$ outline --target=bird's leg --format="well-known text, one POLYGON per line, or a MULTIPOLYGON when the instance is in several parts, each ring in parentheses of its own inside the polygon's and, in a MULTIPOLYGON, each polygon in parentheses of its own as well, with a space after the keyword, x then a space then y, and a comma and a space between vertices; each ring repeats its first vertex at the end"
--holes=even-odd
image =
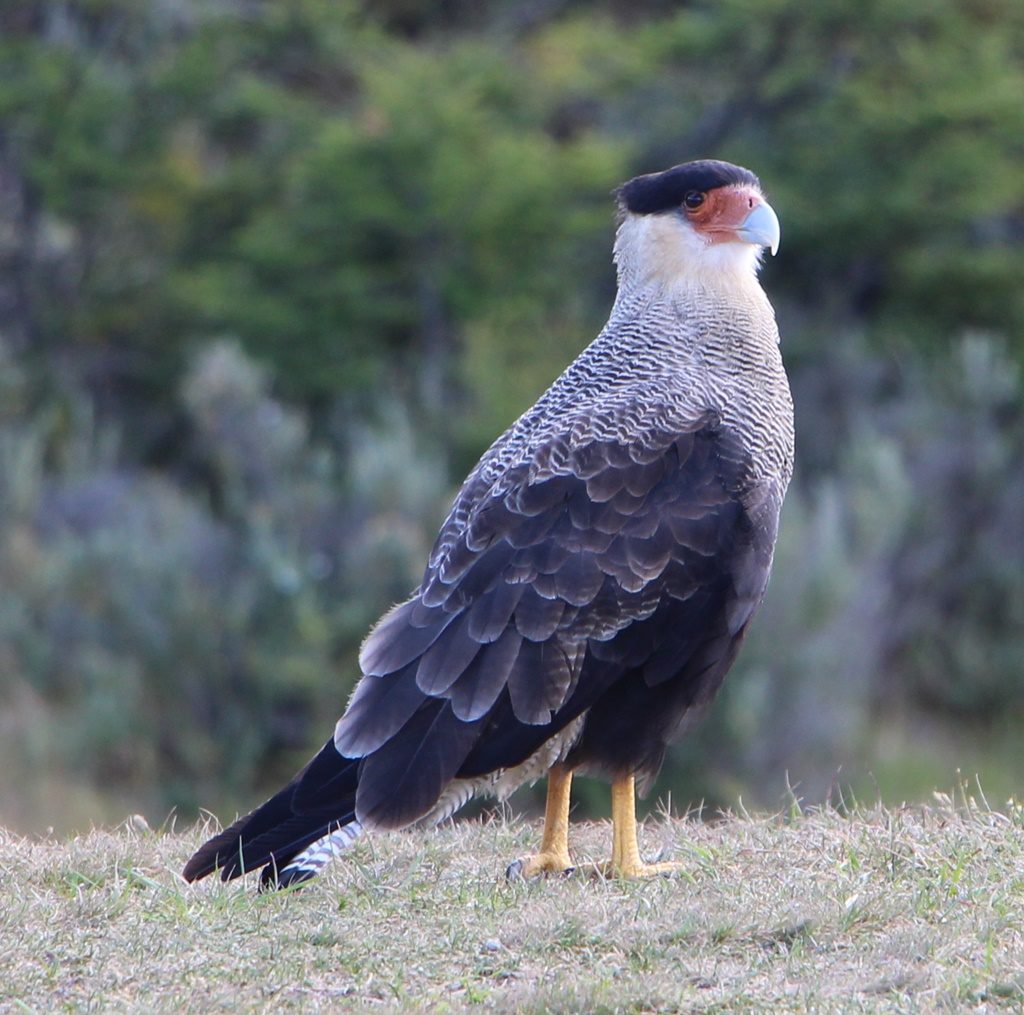
POLYGON ((668 874, 682 869, 679 863, 663 863, 647 864, 641 859, 637 837, 637 825, 635 811, 635 777, 631 774, 614 779, 611 790, 613 836, 611 861, 600 868, 604 876, 615 878, 637 878, 668 874))
POLYGON ((570 872, 573 866, 568 850, 569 809, 572 771, 557 763, 549 770, 543 832, 540 850, 537 854, 514 861, 507 869, 506 875, 509 879, 528 878, 542 874, 570 872))

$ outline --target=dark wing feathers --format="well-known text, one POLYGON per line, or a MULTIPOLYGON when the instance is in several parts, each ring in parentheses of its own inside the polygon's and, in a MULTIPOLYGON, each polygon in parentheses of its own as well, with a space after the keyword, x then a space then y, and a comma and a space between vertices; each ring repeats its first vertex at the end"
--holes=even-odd
POLYGON ((489 712, 507 685, 509 674, 519 654, 522 638, 516 630, 507 631, 486 653, 480 652, 450 689, 449 696, 454 714, 463 721, 474 721, 481 718, 489 712))
POLYGON ((573 554, 569 554, 563 565, 553 575, 556 594, 561 601, 573 607, 584 607, 593 599, 604 582, 605 576, 597 562, 597 556, 589 551, 583 551, 573 554))
POLYGON ((222 832, 208 840, 190 859, 184 869, 183 876, 188 881, 195 881, 208 875, 216 870, 220 870, 225 880, 245 870, 255 869, 258 863, 243 864, 242 845, 243 835, 257 838, 289 821, 292 816, 289 801, 295 786, 291 784, 252 812, 240 818, 222 832))
POLYGON ((564 702, 572 682, 574 661, 556 637, 543 642, 524 641, 508 676, 508 688, 514 713, 520 722, 530 725, 549 724, 553 714, 564 702))
POLYGON ((555 598, 548 599, 538 594, 534 587, 530 586, 525 589, 515 613, 514 621, 516 630, 525 638, 534 642, 543 641, 551 637, 557 629, 565 611, 565 604, 562 600, 555 598))
POLYGON ((673 538, 678 544, 694 551, 702 556, 709 556, 717 550, 719 541, 718 532, 719 521, 716 515, 711 514, 709 508, 705 507, 703 516, 690 517, 688 511, 679 514, 669 513, 666 521, 673 538))
POLYGON ((354 814, 358 763, 341 757, 335 749, 332 741, 328 741, 317 755, 289 784, 263 804, 209 840, 191 857, 182 874, 187 880, 194 881, 218 870, 225 881, 269 864, 275 869, 281 869, 296 855, 329 831, 351 820, 354 814))
MULTIPOLYGON (((650 505, 646 505, 646 510, 624 517, 624 522, 617 536, 627 537, 637 539, 648 539, 653 536, 664 522, 663 511, 657 509, 650 505)), ((612 539, 610 538, 608 544, 610 548, 612 539)))
POLYGON ((386 828, 400 828, 424 816, 434 806, 448 782, 455 776, 477 739, 479 722, 464 722, 456 717, 447 701, 432 699, 393 737, 361 762, 355 802, 356 817, 365 824, 386 828))
POLYGON ((420 690, 429 695, 442 695, 458 678, 480 650, 482 645, 469 634, 469 610, 460 616, 458 621, 445 631, 420 659, 416 675, 416 683, 420 690))
POLYGON ((659 458, 651 462, 633 463, 619 470, 623 477, 625 489, 634 496, 644 498, 654 488, 664 475, 665 469, 665 463, 664 458, 659 458))
POLYGON ((458 567, 441 566, 434 573, 424 580, 421 596, 424 603, 430 606, 444 606, 446 611, 451 612, 454 608, 461 609, 490 589, 515 553, 515 549, 505 540, 497 540, 485 550, 472 554, 463 544, 456 548, 459 554, 458 567))
MULTIPOLYGON (((360 659, 366 673, 336 731, 337 748, 348 757, 362 757, 357 810, 361 820, 393 826, 424 816, 454 775, 517 763, 632 672, 654 687, 680 673, 692 658, 712 667, 726 652, 719 640, 742 631, 764 589, 772 544, 759 539, 757 551, 742 543, 750 523, 743 504, 746 460, 713 421, 684 433, 648 434, 642 444, 595 439, 573 447, 570 438, 551 442, 528 463, 499 472, 489 489, 473 474, 440 537, 418 593, 384 617, 365 642, 360 659)), ((774 524, 779 498, 754 497, 750 503, 774 524)))
POLYGON ((419 662, 414 660, 399 671, 382 677, 366 677, 357 684, 343 718, 336 726, 334 741, 338 752, 347 758, 359 758, 375 750, 400 731, 423 703, 426 697, 417 685, 416 676, 419 662))
MULTIPOLYGON (((505 503, 510 511, 523 516, 532 517, 545 513, 567 501, 579 483, 574 475, 559 475, 548 479, 530 484, 525 482, 521 485, 513 488, 505 497, 505 503)), ((552 518, 558 518, 558 512, 552 512, 552 518)))
POLYGON ((468 625, 467 632, 472 639, 480 644, 488 644, 497 640, 508 628, 514 614, 527 587, 521 583, 511 584, 505 580, 495 584, 489 595, 479 597, 468 610, 468 625))
POLYGON ((413 599, 394 608, 374 628, 362 646, 359 659, 361 671, 366 675, 377 676, 395 672, 415 660, 430 647, 440 634, 455 617, 436 608, 426 615, 419 600, 413 599))
POLYGON ((606 503, 621 492, 625 484, 624 470, 611 467, 595 473, 586 480, 586 487, 587 495, 592 502, 599 504, 606 503))

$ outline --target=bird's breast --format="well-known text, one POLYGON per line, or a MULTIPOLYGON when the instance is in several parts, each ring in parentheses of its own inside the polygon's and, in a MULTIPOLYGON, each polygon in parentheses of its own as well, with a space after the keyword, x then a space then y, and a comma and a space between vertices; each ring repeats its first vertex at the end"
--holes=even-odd
POLYGON ((780 479, 786 484, 792 471, 794 443, 792 398, 781 355, 773 310, 758 286, 757 294, 740 299, 728 298, 728 294, 700 292, 679 296, 671 303, 673 325, 658 332, 662 347, 661 362, 674 393, 674 401, 682 420, 707 411, 715 415, 735 446, 743 450, 750 463, 750 480, 755 483, 765 478, 780 479))

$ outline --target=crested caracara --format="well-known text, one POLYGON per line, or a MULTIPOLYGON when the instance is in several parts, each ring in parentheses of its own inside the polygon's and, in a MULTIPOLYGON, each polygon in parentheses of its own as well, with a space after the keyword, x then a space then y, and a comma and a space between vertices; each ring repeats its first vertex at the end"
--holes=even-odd
POLYGON ((567 838, 570 783, 574 771, 603 774, 612 782, 613 844, 607 874, 634 877, 669 868, 642 863, 635 838, 634 785, 652 780, 672 739, 719 688, 766 590, 782 503, 794 463, 792 405, 773 310, 756 278, 762 249, 777 249, 780 226, 753 173, 726 162, 704 160, 632 179, 617 190, 619 221, 614 250, 619 289, 607 326, 542 396, 488 449, 463 485, 433 547, 420 586, 373 627, 360 650, 361 678, 330 740, 289 785, 201 847, 184 868, 189 881, 218 870, 225 880, 262 867, 262 885, 284 885, 310 879, 363 832, 440 821, 480 792, 503 796, 523 782, 548 774, 548 797, 541 851, 509 868, 525 877, 571 867, 567 838))

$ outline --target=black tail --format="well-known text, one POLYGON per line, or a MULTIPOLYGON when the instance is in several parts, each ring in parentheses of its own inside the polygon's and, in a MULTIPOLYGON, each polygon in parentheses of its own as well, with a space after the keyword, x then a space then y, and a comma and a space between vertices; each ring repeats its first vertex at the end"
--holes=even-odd
POLYGON ((332 739, 287 786, 259 807, 205 843, 186 864, 182 875, 189 881, 198 880, 217 870, 225 882, 264 866, 261 884, 282 885, 305 879, 312 875, 278 876, 291 861, 313 843, 353 821, 360 760, 346 759, 337 753, 332 739))

